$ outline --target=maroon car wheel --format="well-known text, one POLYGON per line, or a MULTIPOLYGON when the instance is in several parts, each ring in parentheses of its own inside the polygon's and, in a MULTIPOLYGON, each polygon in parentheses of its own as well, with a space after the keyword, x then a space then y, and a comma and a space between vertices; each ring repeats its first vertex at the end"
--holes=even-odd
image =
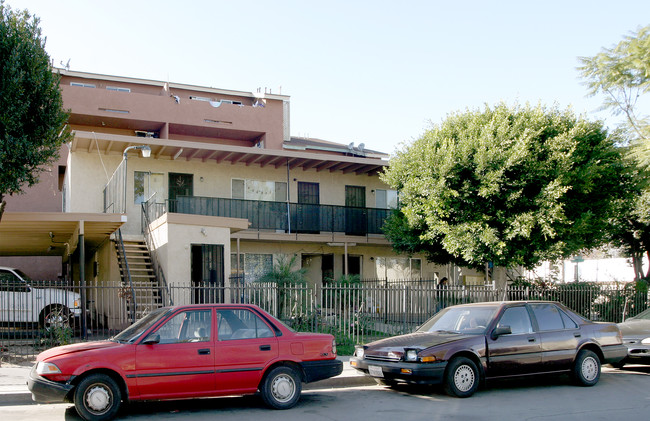
POLYGON ((577 384, 583 386, 593 386, 598 383, 601 370, 601 365, 600 360, 596 354, 592 351, 583 349, 578 354, 573 369, 572 377, 577 384))
POLYGON ((446 392, 450 395, 463 398, 472 396, 478 388, 479 380, 479 373, 475 363, 470 359, 463 357, 455 357, 449 363, 445 375, 444 387, 446 392))
POLYGON ((105 421, 113 419, 119 410, 121 403, 121 393, 120 389, 114 380, 109 376, 102 374, 94 374, 85 378, 77 385, 74 396, 74 401, 75 407, 79 415, 86 420, 91 421, 105 421))

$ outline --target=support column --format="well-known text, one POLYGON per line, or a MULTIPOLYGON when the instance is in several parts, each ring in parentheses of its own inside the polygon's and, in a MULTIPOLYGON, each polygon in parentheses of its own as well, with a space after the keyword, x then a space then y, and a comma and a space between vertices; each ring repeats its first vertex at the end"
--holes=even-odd
POLYGON ((86 315, 87 311, 86 305, 87 299, 87 295, 85 275, 85 237, 84 220, 79 221, 79 258, 80 262, 79 263, 81 303, 81 335, 83 340, 87 339, 86 315))

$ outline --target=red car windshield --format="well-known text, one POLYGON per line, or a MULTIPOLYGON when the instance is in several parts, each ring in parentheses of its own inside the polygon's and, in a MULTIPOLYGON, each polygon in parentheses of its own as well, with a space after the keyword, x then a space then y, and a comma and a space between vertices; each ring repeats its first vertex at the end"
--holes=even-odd
POLYGON ((119 342, 128 343, 132 343, 136 340, 147 330, 161 319, 167 316, 170 310, 169 308, 160 308, 153 311, 137 321, 132 325, 124 330, 120 333, 112 338, 110 339, 119 342))

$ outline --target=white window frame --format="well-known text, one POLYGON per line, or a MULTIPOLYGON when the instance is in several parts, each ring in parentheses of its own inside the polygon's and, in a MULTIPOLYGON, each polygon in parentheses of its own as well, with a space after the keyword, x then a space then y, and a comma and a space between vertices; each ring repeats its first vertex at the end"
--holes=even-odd
POLYGON ((130 93, 132 89, 128 88, 112 86, 107 86, 106 89, 111 91, 124 92, 130 93))
POLYGON ((79 82, 70 82, 70 86, 84 87, 87 88, 96 88, 96 86, 95 84, 91 84, 79 82))

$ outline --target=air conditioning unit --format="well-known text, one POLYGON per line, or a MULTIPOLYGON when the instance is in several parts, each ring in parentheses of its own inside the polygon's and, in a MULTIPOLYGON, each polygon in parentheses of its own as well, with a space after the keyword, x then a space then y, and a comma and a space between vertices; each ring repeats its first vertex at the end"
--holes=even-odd
POLYGON ((148 131, 136 130, 135 129, 135 133, 136 137, 151 138, 158 138, 159 136, 157 132, 148 131))

